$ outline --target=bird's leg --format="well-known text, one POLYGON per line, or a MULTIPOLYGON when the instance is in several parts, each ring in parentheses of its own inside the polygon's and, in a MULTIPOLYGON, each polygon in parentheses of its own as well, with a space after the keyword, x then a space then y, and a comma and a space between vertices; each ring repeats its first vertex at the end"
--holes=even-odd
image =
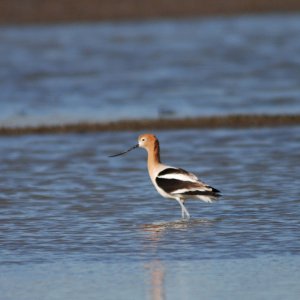
POLYGON ((185 207, 183 203, 184 200, 179 199, 181 198, 176 198, 176 199, 180 205, 181 206, 182 216, 183 220, 184 219, 184 215, 185 213, 188 220, 190 218, 190 214, 189 213, 185 207))
POLYGON ((190 219, 190 215, 188 211, 184 205, 185 204, 181 204, 183 205, 183 208, 185 212, 187 219, 190 219))
POLYGON ((180 199, 181 198, 176 198, 176 201, 180 204, 181 210, 182 219, 184 219, 184 212, 183 205, 180 199))
POLYGON ((183 204, 179 206, 181 206, 181 211, 182 219, 186 218, 185 217, 184 205, 184 201, 180 199, 179 198, 180 204, 183 204))

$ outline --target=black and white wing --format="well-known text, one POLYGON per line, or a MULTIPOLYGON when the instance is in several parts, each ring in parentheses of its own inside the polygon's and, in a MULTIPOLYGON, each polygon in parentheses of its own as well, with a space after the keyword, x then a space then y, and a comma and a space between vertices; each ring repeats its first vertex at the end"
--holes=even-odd
POLYGON ((171 196, 177 196, 181 197, 188 198, 189 196, 198 198, 204 201, 209 202, 220 196, 220 191, 202 182, 192 173, 186 171, 182 169, 169 167, 160 172, 156 177, 156 183, 160 189, 171 196))

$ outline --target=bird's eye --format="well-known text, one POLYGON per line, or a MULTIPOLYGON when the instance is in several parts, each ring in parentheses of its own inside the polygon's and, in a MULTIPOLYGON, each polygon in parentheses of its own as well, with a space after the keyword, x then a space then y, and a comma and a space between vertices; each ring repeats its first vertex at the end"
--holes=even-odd
POLYGON ((145 138, 143 138, 140 140, 144 142, 145 140, 145 138))

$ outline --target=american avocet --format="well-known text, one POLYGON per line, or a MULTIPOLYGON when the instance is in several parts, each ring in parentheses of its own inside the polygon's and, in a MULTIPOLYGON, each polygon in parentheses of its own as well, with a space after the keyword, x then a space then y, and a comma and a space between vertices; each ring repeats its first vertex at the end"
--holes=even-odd
POLYGON ((220 191, 206 184, 198 179, 195 175, 180 168, 177 168, 162 164, 160 160, 160 151, 158 138, 151 134, 144 134, 139 136, 137 144, 124 152, 109 156, 112 157, 122 155, 136 148, 140 147, 146 149, 148 153, 148 171, 152 182, 159 194, 166 198, 169 198, 177 200, 181 207, 182 218, 186 216, 189 220, 190 215, 185 206, 184 203, 187 198, 194 198, 202 200, 205 202, 211 202, 220 196, 220 191))

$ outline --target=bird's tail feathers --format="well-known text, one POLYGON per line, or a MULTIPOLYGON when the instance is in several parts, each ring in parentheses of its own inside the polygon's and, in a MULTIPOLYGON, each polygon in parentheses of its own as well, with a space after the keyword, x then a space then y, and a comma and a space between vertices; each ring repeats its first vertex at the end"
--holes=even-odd
POLYGON ((196 197, 201 200, 208 203, 211 203, 217 200, 220 196, 219 194, 217 195, 197 195, 196 197))

